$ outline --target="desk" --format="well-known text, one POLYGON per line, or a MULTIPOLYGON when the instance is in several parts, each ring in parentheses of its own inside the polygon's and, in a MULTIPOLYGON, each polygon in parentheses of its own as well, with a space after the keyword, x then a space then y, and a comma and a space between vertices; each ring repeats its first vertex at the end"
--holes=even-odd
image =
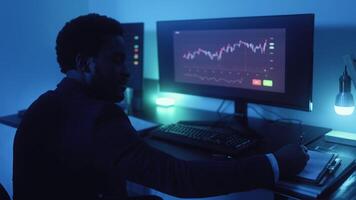
MULTIPOLYGON (((340 157, 345 158, 344 162, 336 173, 331 181, 325 184, 324 192, 319 198, 326 199, 334 195, 336 199, 342 196, 350 196, 352 193, 352 188, 356 189, 356 180, 349 175, 355 170, 355 163, 352 161, 356 159, 356 148, 349 146, 325 142, 323 135, 331 129, 305 125, 301 128, 298 124, 282 123, 271 123, 260 119, 250 118, 248 125, 259 135, 263 137, 261 145, 257 148, 241 156, 247 156, 253 154, 270 152, 274 151, 287 143, 295 143, 299 138, 299 132, 302 130, 305 136, 305 144, 309 149, 324 150, 338 153, 340 157), (344 189, 341 191, 339 186, 342 184, 344 189), (335 191, 337 189, 338 197, 335 196, 335 191), (349 176, 347 181, 344 180, 349 176)), ((205 111, 180 107, 162 108, 156 107, 148 111, 151 108, 146 108, 145 112, 137 113, 138 116, 145 119, 165 124, 170 123, 174 123, 180 120, 197 120, 201 119, 212 120, 217 120, 220 116, 214 112, 205 111)), ((185 147, 152 138, 146 138, 146 141, 153 146, 170 154, 181 159, 189 160, 204 159, 202 160, 213 159, 210 154, 203 150, 197 148, 185 147)), ((287 190, 283 190, 277 187, 274 191, 282 196, 289 196, 302 199, 312 199, 312 197, 293 192, 287 190)))
MULTIPOLYGON (((299 137, 297 133, 301 130, 299 126, 295 124, 281 123, 270 123, 260 119, 250 118, 248 124, 255 132, 263 137, 263 139, 259 147, 241 156, 247 156, 251 154, 271 152, 279 148, 284 144, 298 141, 299 137)), ((133 113, 136 116, 148 120, 164 124, 176 122, 180 120, 197 120, 201 119, 210 120, 216 120, 220 117, 217 113, 213 112, 199 110, 180 107, 162 108, 150 106, 143 109, 145 111, 133 113)), ((348 146, 330 143, 325 142, 322 136, 331 129, 304 125, 302 127, 306 139, 305 143, 310 149, 321 148, 332 150, 355 161, 356 155, 356 148, 348 146)), ((178 158, 186 160, 204 160, 215 159, 210 154, 203 150, 196 148, 185 147, 152 138, 149 135, 144 138, 147 143, 178 158)), ((340 176, 327 189, 320 198, 330 198, 337 199, 341 197, 350 197, 355 193, 356 183, 354 168, 347 166, 348 170, 340 176)), ((10 115, 0 118, 0 122, 13 127, 17 127, 20 122, 20 118, 16 115, 10 115)), ((310 197, 284 191, 280 191, 277 187, 274 192, 278 192, 278 197, 287 195, 292 197, 305 199, 310 197)), ((344 167, 339 170, 347 168, 344 165, 344 167)))

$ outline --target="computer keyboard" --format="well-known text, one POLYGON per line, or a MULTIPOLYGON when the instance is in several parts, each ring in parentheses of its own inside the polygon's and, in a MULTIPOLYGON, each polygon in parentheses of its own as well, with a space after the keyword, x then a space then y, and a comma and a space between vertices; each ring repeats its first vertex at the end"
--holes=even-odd
POLYGON ((219 128, 215 128, 207 126, 198 126, 177 123, 173 124, 165 125, 151 131, 151 136, 157 138, 170 141, 175 143, 188 145, 202 148, 210 151, 214 153, 221 153, 229 155, 235 155, 239 154, 244 150, 252 146, 256 143, 256 139, 249 138, 233 131, 219 128))

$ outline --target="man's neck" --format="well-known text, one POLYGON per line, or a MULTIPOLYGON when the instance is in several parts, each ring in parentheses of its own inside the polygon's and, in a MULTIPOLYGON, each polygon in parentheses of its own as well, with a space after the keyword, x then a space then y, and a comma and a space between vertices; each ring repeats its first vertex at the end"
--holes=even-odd
POLYGON ((71 70, 68 70, 66 73, 66 77, 77 81, 81 83, 86 85, 89 84, 89 83, 91 79, 92 78, 88 76, 84 73, 82 73, 77 70, 73 70, 75 69, 71 70))

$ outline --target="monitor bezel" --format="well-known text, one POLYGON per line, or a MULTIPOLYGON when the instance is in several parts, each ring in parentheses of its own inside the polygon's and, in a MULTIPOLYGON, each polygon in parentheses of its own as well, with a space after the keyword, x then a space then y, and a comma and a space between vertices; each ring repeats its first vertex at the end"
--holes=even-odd
POLYGON ((158 55, 159 67, 159 77, 160 91, 167 92, 171 92, 218 98, 236 100, 241 100, 245 102, 270 105, 290 108, 307 111, 310 111, 312 99, 313 58, 314 26, 314 14, 300 14, 296 15, 285 15, 244 17, 205 19, 183 20, 157 21, 157 28, 158 55), (268 92, 257 90, 253 90, 194 84, 178 82, 174 81, 174 59, 173 36, 174 31, 191 30, 240 29, 255 29, 282 28, 286 30, 285 85, 285 93, 268 92))

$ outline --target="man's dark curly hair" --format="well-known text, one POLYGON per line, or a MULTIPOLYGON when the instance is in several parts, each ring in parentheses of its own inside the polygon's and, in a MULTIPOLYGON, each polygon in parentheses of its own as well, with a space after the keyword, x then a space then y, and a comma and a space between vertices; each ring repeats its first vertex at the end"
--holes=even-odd
POLYGON ((96 14, 89 14, 80 16, 66 23, 62 29, 58 34, 56 41, 56 48, 57 60, 61 68, 61 72, 65 73, 69 70, 74 68, 76 64, 76 56, 79 54, 83 56, 96 56, 102 45, 108 38, 119 35, 123 36, 123 31, 122 27, 120 23, 114 19, 102 15, 96 14))

